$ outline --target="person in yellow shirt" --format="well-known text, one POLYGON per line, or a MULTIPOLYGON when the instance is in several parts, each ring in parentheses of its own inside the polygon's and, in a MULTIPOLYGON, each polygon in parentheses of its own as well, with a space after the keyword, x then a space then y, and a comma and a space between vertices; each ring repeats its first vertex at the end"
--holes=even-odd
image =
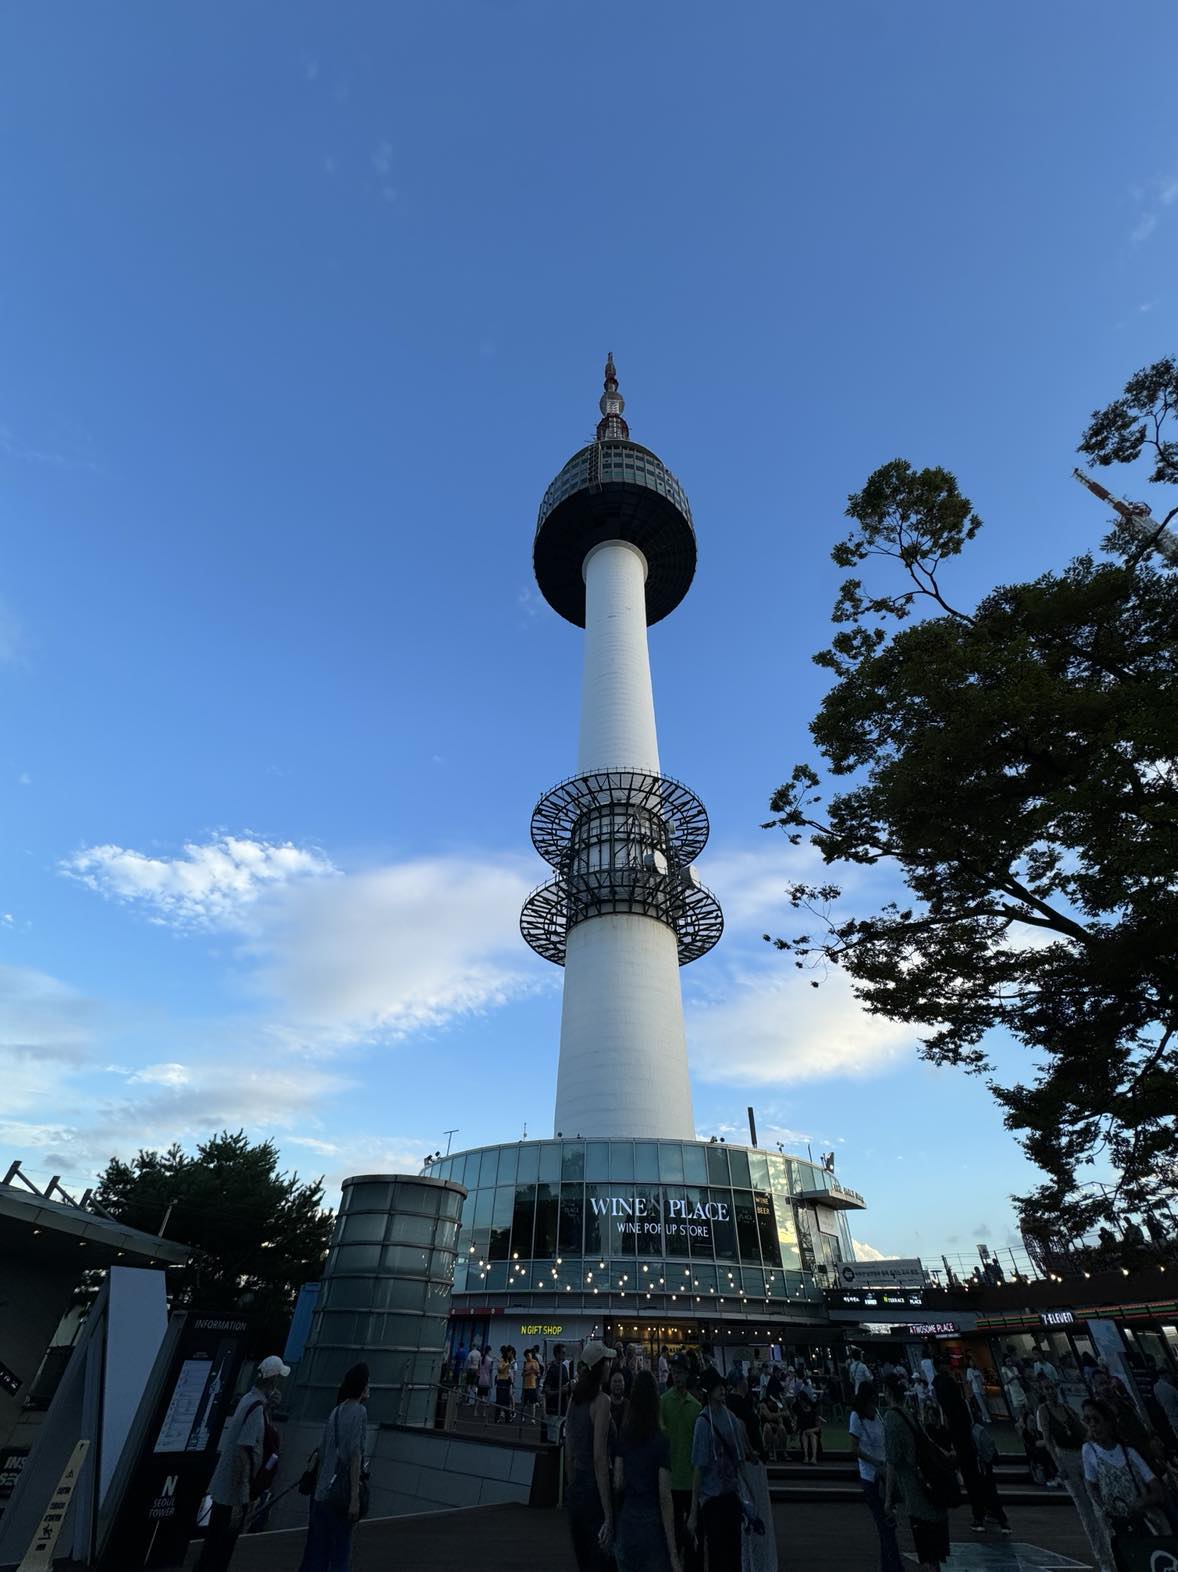
POLYGON ((536 1418, 536 1406, 538 1398, 541 1367, 534 1348, 530 1348, 525 1352, 523 1368, 523 1406, 526 1416, 530 1419, 536 1418))

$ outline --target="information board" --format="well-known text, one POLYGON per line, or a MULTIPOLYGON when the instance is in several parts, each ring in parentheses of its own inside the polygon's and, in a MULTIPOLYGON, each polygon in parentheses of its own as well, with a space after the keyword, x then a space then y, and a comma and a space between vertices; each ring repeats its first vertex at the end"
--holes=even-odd
POLYGON ((174 1318, 145 1394, 133 1434, 111 1492, 114 1504, 103 1514, 99 1566, 112 1572, 179 1566, 183 1562, 216 1457, 217 1447, 243 1361, 248 1322, 243 1316, 190 1314, 174 1318))

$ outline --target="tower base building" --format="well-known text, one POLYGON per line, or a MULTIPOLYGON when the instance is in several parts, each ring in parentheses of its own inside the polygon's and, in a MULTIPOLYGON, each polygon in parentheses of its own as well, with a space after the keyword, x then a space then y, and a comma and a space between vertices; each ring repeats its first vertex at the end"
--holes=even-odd
POLYGON ((645 1346, 648 1353, 710 1347, 720 1361, 835 1340, 822 1296, 840 1261, 854 1259, 847 1214, 864 1206, 862 1197, 840 1185, 831 1170, 803 1159, 717 1141, 618 1139, 525 1141, 464 1152, 433 1162, 428 1173, 466 1188, 453 1287, 449 1339, 452 1356, 473 1346, 574 1346, 593 1335, 645 1346))

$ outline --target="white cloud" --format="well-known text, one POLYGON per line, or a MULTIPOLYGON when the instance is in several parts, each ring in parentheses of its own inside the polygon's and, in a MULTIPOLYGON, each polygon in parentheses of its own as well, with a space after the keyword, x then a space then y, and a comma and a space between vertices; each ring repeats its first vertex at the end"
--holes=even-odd
POLYGON ((1133 244, 1141 244, 1153 234, 1166 210, 1178 202, 1178 174, 1170 174, 1149 180, 1143 188, 1137 188, 1134 193, 1140 209, 1137 221, 1130 233, 1130 239, 1133 244))
POLYGON ((285 1047, 332 1048, 355 1042, 394 1038, 506 1003, 532 986, 538 972, 519 936, 519 907, 534 881, 522 860, 446 858, 420 859, 344 875, 318 850, 226 835, 206 844, 188 843, 179 857, 152 857, 118 846, 91 846, 63 862, 61 871, 107 897, 144 911, 152 920, 190 930, 227 929, 236 936, 249 990, 264 1007, 269 1029, 285 1047))
POLYGON ((4 1115, 0 1117, 0 1151, 33 1153, 23 1166, 33 1175, 57 1170, 82 1189, 91 1182, 113 1154, 130 1159, 138 1149, 162 1149, 177 1141, 189 1148, 224 1129, 244 1128, 252 1139, 275 1137, 281 1144, 285 1131, 307 1125, 325 1102, 352 1087, 349 1079, 301 1064, 285 1064, 244 1054, 235 1060, 213 1059, 187 1066, 161 1064, 125 1074, 125 1091, 96 1096, 58 1068, 21 1119, 7 1116, 18 1111, 6 1097, 4 1115), (51 1106, 55 1114, 48 1120, 44 1111, 51 1106))
POLYGON ((318 1044, 396 1037, 503 1004, 532 986, 536 973, 519 937, 519 907, 532 882, 519 864, 456 858, 418 860, 286 889, 253 912, 248 947, 257 967, 255 985, 273 1001, 288 1031, 318 1044))
POLYGON ((307 1136, 287 1135, 284 1142, 285 1146, 292 1146, 304 1147, 320 1155, 329 1156, 335 1156, 339 1154, 341 1148, 335 1143, 307 1136))
POLYGON ((149 1084, 175 1087, 189 1084, 191 1078, 187 1067, 180 1063, 171 1062, 146 1066, 129 1074, 129 1084, 149 1084))
POLYGON ((381 140, 371 154, 371 164, 376 173, 383 178, 387 177, 391 173, 393 165, 393 146, 388 140, 381 140))
MULTIPOLYGON (((84 1058, 92 1039, 96 1009, 94 1003, 51 976, 32 969, 14 966, 0 966, 0 1053, 10 1064, 18 1058, 79 1062, 84 1058)), ((11 1107, 11 1086, 5 1082, 4 1105, 11 1107)))
POLYGON ((274 844, 250 838, 225 835, 205 844, 187 843, 180 857, 152 857, 111 844, 85 848, 59 864, 62 872, 109 898, 146 908, 155 918, 183 927, 202 926, 236 920, 267 888, 300 880, 321 878, 336 871, 320 852, 298 847, 290 843, 274 844))
POLYGON ((788 1084, 836 1076, 862 1077, 885 1072, 909 1057, 914 1038, 910 1027, 868 1014, 854 998, 846 975, 835 969, 816 989, 787 962, 779 961, 731 973, 727 990, 710 999, 692 1001, 688 1022, 688 1038, 693 1070, 704 1081, 758 1085, 788 1084))
POLYGON ((284 1137, 282 1141, 283 1164, 289 1168, 296 1160, 289 1148, 303 1147, 325 1161, 305 1165, 305 1173, 323 1174, 326 1205, 337 1206, 342 1179, 362 1174, 416 1174, 420 1172, 423 1159, 432 1149, 419 1140, 394 1136, 361 1135, 350 1137, 345 1145, 299 1137, 284 1137))
POLYGON ((852 1237, 852 1245, 855 1259, 860 1262, 881 1261, 889 1258, 873 1246, 852 1237))

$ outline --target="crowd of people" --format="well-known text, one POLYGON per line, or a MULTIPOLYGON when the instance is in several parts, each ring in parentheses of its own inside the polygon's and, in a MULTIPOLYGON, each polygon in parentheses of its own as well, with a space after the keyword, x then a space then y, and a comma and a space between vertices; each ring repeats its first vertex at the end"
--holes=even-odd
MULTIPOLYGON (((1035 1482, 1067 1490, 1073 1501, 1100 1572, 1118 1572, 1131 1540, 1178 1533, 1178 1387, 1167 1371, 1155 1370, 1150 1393, 1137 1403, 1120 1377, 1091 1356, 1060 1370, 1048 1353, 1036 1346, 1026 1358, 1007 1348, 997 1377, 1035 1482)), ((949 1512, 964 1501, 969 1505, 974 1533, 1010 1535, 1010 1526, 998 1492, 995 1464, 998 1458, 986 1374, 968 1355, 960 1376, 928 1346, 916 1371, 885 1362, 875 1371, 863 1361, 861 1350, 851 1350, 849 1378, 855 1394, 849 1428, 864 1495, 878 1531, 882 1572, 900 1572, 902 1565, 896 1531, 900 1509, 907 1515, 922 1572, 935 1572, 949 1556, 949 1512)))
MULTIPOLYGON (((795 1451, 801 1465, 818 1466, 826 1417, 850 1395, 849 1443, 879 1543, 881 1572, 902 1572, 898 1518, 907 1517, 921 1572, 935 1572, 949 1556, 949 1513, 968 1504, 974 1534, 1011 1534, 999 1490, 991 1392, 1000 1389, 1035 1482, 1070 1493, 1100 1572, 1120 1572, 1127 1544, 1143 1537, 1178 1534, 1178 1382, 1162 1369, 1135 1397, 1116 1372, 1092 1358, 1061 1368, 1038 1346, 1025 1358, 1008 1347, 995 1374, 968 1357, 960 1366, 929 1345, 914 1369, 884 1360, 874 1367, 853 1347, 845 1365, 739 1361, 727 1376, 718 1371, 707 1347, 676 1355, 590 1340, 574 1355, 557 1345, 545 1361, 539 1346, 459 1349, 454 1366, 467 1397, 503 1422, 517 1413, 547 1420, 563 1435, 564 1496, 575 1559, 582 1572, 770 1572, 778 1567, 767 1469, 795 1451)), ((309 1499, 309 1523, 300 1572, 348 1572, 353 1527, 366 1511, 367 1366, 349 1370, 298 1487, 309 1499)), ((229 1420, 210 1489, 211 1511, 199 1572, 225 1572, 243 1524, 264 1504, 277 1471, 279 1437, 270 1420, 288 1368, 273 1355, 259 1364, 254 1383, 229 1420)))
POLYGON ((706 1353, 669 1357, 665 1351, 655 1358, 593 1340, 585 1344, 574 1362, 558 1347, 545 1375, 545 1399, 551 1413, 563 1413, 565 1498, 575 1559, 581 1572, 700 1572, 711 1572, 775 1572, 778 1565, 766 1469, 772 1455, 762 1419, 765 1395, 757 1375, 741 1369, 726 1379, 706 1353))

